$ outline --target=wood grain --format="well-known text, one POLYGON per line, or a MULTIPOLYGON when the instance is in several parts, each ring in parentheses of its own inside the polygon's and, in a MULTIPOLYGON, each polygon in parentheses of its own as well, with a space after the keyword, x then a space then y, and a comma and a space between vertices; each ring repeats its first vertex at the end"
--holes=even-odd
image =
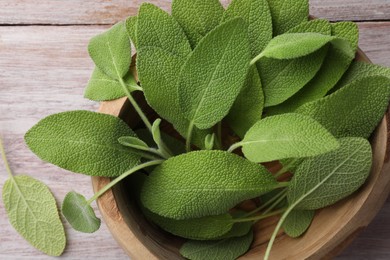
MULTIPOLYGON (((59 0, 55 1, 51 0, 42 0, 38 1, 26 0, 2 0, 0 3, 0 24, 62 24, 112 24, 129 16, 136 14, 139 6, 145 0, 59 0)), ((352 20, 357 21, 380 20, 386 20, 390 19, 390 2, 386 0, 310 0, 310 13, 315 16, 332 20, 352 20)), ((166 10, 170 9, 171 0, 149 0, 148 2, 154 3, 166 10)), ((225 7, 232 0, 222 0, 225 7)))

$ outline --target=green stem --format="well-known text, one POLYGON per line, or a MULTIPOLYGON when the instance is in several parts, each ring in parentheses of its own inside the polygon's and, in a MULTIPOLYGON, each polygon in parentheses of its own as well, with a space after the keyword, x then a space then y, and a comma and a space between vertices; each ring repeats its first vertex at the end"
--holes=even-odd
POLYGON ((244 217, 247 217, 252 215, 264 209, 274 202, 274 201, 278 199, 287 192, 285 191, 287 190, 283 190, 280 192, 268 201, 259 207, 251 211, 244 215, 244 217))
POLYGON ((242 146, 241 142, 236 142, 238 143, 233 143, 235 144, 231 145, 227 151, 228 152, 232 152, 236 149, 242 146))
POLYGON ((260 60, 263 56, 264 58, 263 53, 262 51, 261 53, 251 60, 250 65, 250 66, 254 65, 258 60, 260 60))
POLYGON ((192 120, 189 124, 187 131, 186 140, 186 151, 189 152, 191 151, 191 142, 193 129, 194 125, 193 121, 192 120))
POLYGON ((2 156, 2 160, 3 159, 6 170, 10 178, 13 178, 13 175, 11 170, 6 156, 4 147, 3 142, 0 136, 0 152, 2 156))
POLYGON ((288 172, 289 172, 290 168, 297 160, 298 159, 292 159, 287 165, 282 167, 279 171, 274 174, 274 177, 277 178, 278 178, 284 174, 288 172))
POLYGON ((138 149, 136 153, 140 155, 141 157, 152 160, 156 160, 167 159, 161 153, 154 149, 150 149, 149 152, 139 150, 138 149))
POLYGON ((246 218, 242 218, 234 219, 233 222, 241 222, 258 221, 269 217, 283 213, 286 209, 287 208, 282 208, 284 209, 277 210, 270 213, 264 214, 262 214, 258 216, 246 218))
POLYGON ((284 190, 284 193, 275 201, 271 204, 269 208, 267 208, 264 212, 264 214, 266 214, 275 208, 287 195, 287 190, 284 190))
POLYGON ((96 193, 86 202, 89 204, 90 204, 119 182, 131 174, 142 169, 150 166, 162 164, 161 163, 165 161, 163 160, 153 160, 155 161, 151 161, 138 165, 127 171, 112 181, 96 193))

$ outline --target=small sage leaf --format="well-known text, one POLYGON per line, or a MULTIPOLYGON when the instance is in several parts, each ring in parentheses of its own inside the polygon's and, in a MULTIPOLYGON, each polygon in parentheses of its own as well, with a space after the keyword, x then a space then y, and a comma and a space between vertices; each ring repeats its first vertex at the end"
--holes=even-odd
POLYGON ((119 143, 125 146, 140 150, 147 151, 151 150, 150 149, 148 145, 143 141, 140 139, 136 137, 130 136, 123 136, 125 137, 121 137, 118 139, 119 143))
POLYGON ((295 238, 300 237, 309 227, 313 219, 315 214, 315 210, 292 210, 287 216, 284 221, 282 225, 283 228, 285 233, 289 236, 295 238))
POLYGON ((135 48, 137 49, 138 44, 137 35, 137 29, 138 17, 136 16, 132 16, 126 19, 126 29, 129 37, 133 43, 135 48))
POLYGON ((206 136, 205 141, 205 150, 212 150, 214 146, 215 136, 214 132, 213 134, 210 134, 206 136))
POLYGON ((191 260, 203 260, 207 259, 220 260, 235 260, 240 256, 247 252, 253 240, 253 232, 251 229, 246 235, 239 237, 235 237, 221 240, 211 241, 188 241, 181 247, 180 252, 183 256, 191 260))
POLYGON ((11 224, 29 243, 39 250, 51 256, 57 256, 61 255, 65 248, 66 240, 64 229, 58 213, 56 202, 52 194, 46 185, 39 181, 28 176, 16 176, 7 180, 4 185, 2 193, 4 205, 11 224))
POLYGON ((181 70, 179 84, 179 100, 184 116, 192 123, 200 129, 208 129, 220 121, 226 116, 243 86, 249 67, 249 47, 246 23, 240 18, 236 18, 220 25, 206 36, 202 40, 191 54, 181 70))
POLYGON ((277 187, 278 184, 273 177, 263 166, 252 163, 237 155, 222 151, 213 150, 209 151, 197 151, 184 154, 176 157, 172 157, 156 168, 150 175, 145 182, 141 194, 141 200, 143 205, 151 211, 162 216, 175 219, 179 219, 198 218, 206 216, 223 214, 238 203, 244 200, 256 197, 277 187))
POLYGON ((160 127, 161 119, 157 119, 153 122, 152 127, 152 136, 155 143, 159 145, 160 144, 162 140, 161 141, 161 136, 160 127))
POLYGON ((118 138, 124 136, 135 136, 132 130, 119 118, 109 115, 86 111, 69 111, 48 116, 40 121, 27 132, 25 136, 25 140, 28 146, 36 155, 42 159, 65 169, 75 172, 93 176, 115 177, 120 175, 127 170, 132 168, 139 163, 140 156, 131 153, 131 149, 123 146, 118 142, 118 138))
POLYGON ((302 116, 298 114, 285 114, 283 115, 268 117, 259 121, 248 131, 243 140, 239 143, 242 147, 242 151, 247 159, 254 162, 265 162, 287 158, 295 158, 313 156, 328 152, 339 147, 338 141, 323 127, 313 119, 307 116, 302 116))
POLYGON ((88 48, 89 53, 96 66, 106 74, 112 78, 116 79, 124 77, 129 70, 131 62, 131 47, 129 38, 126 29, 124 22, 119 22, 107 31, 92 38, 89 43, 88 48))
POLYGON ((92 208, 84 197, 84 196, 75 192, 69 192, 65 197, 62 206, 62 213, 66 219, 72 227, 74 229, 81 232, 88 233, 92 233, 98 230, 100 227, 101 222, 99 218, 97 218, 92 208))
MULTIPOLYGON (((184 153, 185 153, 185 146, 182 142, 175 138, 163 132, 161 132, 162 139, 163 139, 165 143, 168 147, 173 153, 174 155, 178 155, 184 153)), ((138 137, 144 141, 149 147, 156 147, 156 144, 149 130, 145 129, 139 129, 135 131, 138 137)))
POLYGON ((287 196, 290 207, 303 210, 313 210, 325 207, 334 203, 342 199, 356 191, 365 181, 369 174, 372 162, 372 153, 370 143, 363 138, 347 137, 339 139, 340 143, 340 148, 329 153, 306 159, 297 169, 288 187, 287 196))

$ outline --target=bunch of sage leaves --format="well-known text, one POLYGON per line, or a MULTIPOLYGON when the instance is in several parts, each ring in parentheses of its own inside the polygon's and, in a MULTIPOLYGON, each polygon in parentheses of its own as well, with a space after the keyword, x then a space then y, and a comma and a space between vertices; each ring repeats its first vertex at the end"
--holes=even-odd
POLYGON ((370 172, 372 160, 371 146, 367 140, 385 113, 390 99, 390 70, 383 67, 354 61, 358 43, 358 27, 352 22, 331 23, 325 20, 308 20, 309 0, 233 0, 226 11, 218 0, 172 0, 172 15, 151 4, 142 4, 137 15, 115 25, 107 31, 92 38, 88 47, 90 55, 96 66, 85 91, 85 97, 97 101, 111 100, 126 96, 144 124, 143 129, 130 129, 127 124, 117 117, 88 111, 71 111, 52 115, 43 119, 26 133, 25 140, 30 149, 43 160, 77 173, 114 178, 109 184, 89 199, 75 192, 67 193, 62 205, 62 213, 75 230, 91 233, 100 228, 100 222, 90 205, 96 199, 129 175, 137 176, 136 194, 141 209, 147 218, 169 233, 188 239, 179 252, 188 259, 234 259, 248 251, 253 239, 252 226, 258 221, 274 215, 282 215, 270 241, 265 258, 269 257, 276 235, 281 227, 293 238, 302 235, 310 225, 316 210, 330 205, 353 193, 364 183, 370 172), (148 104, 161 117, 151 123, 132 92, 142 92, 148 104), (240 202, 259 197, 263 204, 249 212, 234 209, 240 202), (160 131, 160 125, 168 121, 185 140, 185 144, 160 131), (221 125, 227 125, 240 140, 226 148, 221 125), (274 175, 261 163, 279 160, 284 167, 274 175), (136 74, 130 69, 132 58, 131 42, 136 49, 136 74), (294 174, 290 180, 282 182, 279 177, 290 171, 294 174), (235 153, 240 148, 244 157, 235 153))

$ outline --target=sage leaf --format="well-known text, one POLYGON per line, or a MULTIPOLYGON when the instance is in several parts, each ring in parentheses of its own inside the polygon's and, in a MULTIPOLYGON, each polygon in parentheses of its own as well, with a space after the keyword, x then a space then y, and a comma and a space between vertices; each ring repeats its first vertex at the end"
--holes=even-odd
POLYGON ((243 85, 249 68, 249 47, 246 23, 240 18, 236 18, 224 23, 219 26, 207 35, 198 45, 189 57, 181 70, 179 82, 179 101, 184 116, 194 125, 200 129, 208 129, 224 118, 228 113, 243 85))
POLYGON ((136 16, 132 16, 126 19, 126 29, 129 37, 134 45, 135 48, 138 49, 137 30, 138 17, 136 16))
POLYGON ((172 16, 176 19, 183 29, 189 40, 193 49, 197 45, 204 36, 212 30, 219 25, 223 15, 224 9, 219 1, 220 0, 172 0, 172 16))
POLYGON ((43 119, 30 129, 25 136, 25 140, 29 148, 39 157, 43 160, 51 163, 65 169, 75 172, 93 176, 115 177, 120 175, 127 170, 132 168, 139 163, 140 156, 131 153, 130 149, 123 146, 118 142, 118 138, 122 136, 135 136, 132 130, 119 118, 109 115, 86 111, 70 111, 51 115, 43 119))
POLYGON ((352 22, 339 22, 335 23, 332 23, 332 35, 338 37, 343 38, 349 42, 352 48, 353 52, 356 52, 358 48, 359 34, 359 29, 356 23, 352 22))
POLYGON ((137 25, 137 40, 138 48, 141 49, 145 47, 158 47, 178 57, 186 57, 191 51, 190 45, 182 29, 173 17, 153 4, 147 3, 143 3, 139 10, 137 25))
POLYGON ((339 147, 338 141, 323 127, 310 117, 292 113, 269 117, 259 121, 248 131, 243 140, 239 143, 246 158, 253 162, 267 162, 287 158, 296 158, 314 156, 331 151, 339 147))
POLYGON ((173 234, 184 238, 196 240, 207 240, 222 236, 231 230, 233 225, 233 220, 231 215, 226 213, 221 215, 211 216, 207 216, 195 219, 190 219, 178 220, 166 218, 153 213, 145 209, 144 213, 148 218, 159 226, 166 231, 173 234))
POLYGON ((310 116, 316 120, 332 133, 334 136, 339 137, 351 136, 368 138, 382 118, 388 106, 390 97, 390 79, 382 76, 372 76, 355 81, 330 95, 318 100, 307 103, 295 111, 298 113, 310 116))
POLYGON ((270 10, 268 4, 266 0, 233 0, 228 7, 224 13, 222 21, 226 21, 232 18, 236 17, 240 17, 244 19, 248 26, 248 33, 251 52, 252 57, 254 57, 260 53, 265 47, 272 38, 272 20, 270 10))
POLYGON ((46 254, 53 256, 58 256, 62 254, 65 248, 66 242, 65 232, 58 213, 56 202, 52 194, 46 185, 39 181, 28 176, 15 176, 7 180, 4 185, 2 193, 4 206, 12 226, 33 246, 46 254))
POLYGON ((129 38, 126 29, 125 22, 119 22, 107 31, 92 38, 89 43, 88 48, 90 56, 98 68, 113 79, 121 78, 125 76, 129 70, 131 62, 131 47, 129 38))
POLYGON ((268 0, 269 5, 272 17, 274 35, 282 34, 305 21, 307 21, 309 17, 309 0, 268 0))
POLYGON ((362 138, 348 137, 339 139, 340 144, 340 148, 334 151, 318 156, 306 159, 298 168, 289 184, 287 194, 289 205, 295 209, 308 210, 313 210, 325 207, 334 203, 342 199, 356 191, 365 181, 369 174, 372 162, 372 155, 370 143, 362 138))
POLYGON ((143 205, 152 212, 165 217, 175 219, 185 219, 198 218, 206 216, 223 214, 238 203, 244 200, 256 197, 277 187, 278 184, 273 177, 263 166, 252 163, 239 156, 227 152, 214 150, 208 151, 205 150, 192 152, 174 157, 172 157, 156 168, 150 175, 145 182, 141 194, 141 200, 143 205))
POLYGON ((205 139, 205 150, 212 150, 214 146, 215 139, 215 135, 213 132, 212 134, 208 134, 205 139))
POLYGON ((326 20, 322 19, 314 19, 316 20, 307 21, 303 22, 287 31, 286 33, 300 33, 307 32, 320 33, 326 35, 332 35, 332 30, 330 22, 326 20))
POLYGON ((287 216, 285 220, 282 225, 283 228, 285 233, 289 236, 295 238, 300 237, 309 227, 313 219, 315 214, 315 210, 292 210, 287 216))
MULTIPOLYGON (((96 101, 105 101, 117 99, 126 96, 126 93, 123 88, 121 84, 118 80, 111 78, 102 72, 99 68, 95 67, 92 75, 85 90, 84 97, 96 101)), ((135 91, 141 89, 137 84, 132 73, 130 71, 124 76, 123 80, 129 92, 135 91)))
POLYGON ((62 213, 66 219, 72 227, 74 229, 81 232, 88 233, 92 233, 98 230, 100 227, 101 222, 99 218, 97 218, 92 208, 83 195, 79 194, 75 192, 68 192, 65 197, 62 206, 62 213))
POLYGON ((235 237, 221 240, 213 241, 188 241, 181 247, 180 251, 181 255, 191 260, 204 260, 208 259, 219 260, 233 260, 237 258, 247 252, 253 240, 253 232, 251 229, 245 236, 239 237, 235 237))
MULTIPOLYGON (((164 141, 164 142, 173 153, 174 155, 178 155, 184 153, 185 153, 185 145, 179 140, 163 132, 161 132, 161 137, 164 141)), ((139 129, 135 131, 138 137, 142 140, 150 147, 156 147, 156 144, 151 134, 148 129, 139 129)))
POLYGON ((123 145, 129 147, 136 149, 145 151, 149 151, 150 148, 149 147, 145 142, 138 138, 133 136, 123 136, 118 139, 118 142, 123 145))

